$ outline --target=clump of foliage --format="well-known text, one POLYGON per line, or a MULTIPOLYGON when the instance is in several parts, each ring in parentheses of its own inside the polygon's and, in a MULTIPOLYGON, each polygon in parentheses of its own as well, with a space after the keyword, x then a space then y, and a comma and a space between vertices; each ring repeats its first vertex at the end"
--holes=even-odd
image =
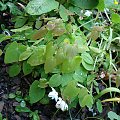
MULTIPOLYGON (((99 113, 103 112, 102 111, 102 102, 112 101, 115 102, 115 101, 119 102, 120 101, 118 97, 112 95, 112 92, 120 93, 119 87, 120 85, 120 71, 119 66, 120 64, 119 59, 120 55, 119 51, 120 43, 119 26, 120 22, 120 18, 119 14, 120 8, 118 1, 110 0, 42 0, 34 0, 30 1, 26 0, 16 0, 14 1, 10 0, 8 1, 0 1, 0 10, 3 14, 8 10, 12 16, 11 20, 14 25, 15 26, 7 29, 4 23, 1 24, 1 29, 3 30, 3 34, 0 34, 0 42, 9 41, 4 50, 2 51, 0 48, 0 55, 4 54, 4 61, 8 66, 8 73, 10 77, 14 77, 20 74, 24 74, 24 76, 31 74, 34 80, 30 86, 28 98, 27 102, 32 104, 38 102, 44 103, 48 104, 49 100, 48 96, 49 88, 55 88, 63 99, 68 105, 68 109, 74 108, 79 104, 81 108, 88 107, 88 109, 97 107, 99 113), (99 98, 106 93, 110 93, 111 98, 103 99, 99 98), (105 84, 105 89, 101 91, 99 87, 99 83, 105 84), (104 83, 104 79, 106 78, 106 73, 108 76, 109 85, 104 83), (90 10, 92 13, 88 16, 85 15, 86 10, 90 10), (112 77, 113 72, 118 77, 112 78, 112 77)), ((39 120, 37 112, 31 112, 29 108, 24 105, 21 111, 21 106, 19 106, 15 109, 19 112, 30 112, 33 116, 37 115, 37 119, 33 120, 39 120)))

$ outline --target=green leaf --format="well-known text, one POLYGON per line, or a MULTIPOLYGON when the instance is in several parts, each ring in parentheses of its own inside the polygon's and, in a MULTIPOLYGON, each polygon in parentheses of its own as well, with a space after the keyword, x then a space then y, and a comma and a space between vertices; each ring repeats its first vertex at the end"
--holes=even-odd
POLYGON ((68 59, 64 60, 63 65, 62 63, 62 68, 61 69, 62 73, 69 73, 74 71, 79 68, 81 61, 81 57, 80 56, 76 56, 71 60, 72 59, 68 59))
POLYGON ((99 53, 97 54, 101 53, 101 50, 95 47, 89 46, 90 50, 94 52, 95 53, 99 53))
POLYGON ((40 118, 37 112, 33 112, 33 120, 40 120, 40 118))
POLYGON ((69 109, 74 108, 76 108, 76 105, 77 107, 79 100, 77 96, 72 102, 71 100, 71 103, 69 105, 69 109))
POLYGON ((81 88, 79 91, 79 97, 78 95, 79 101, 79 103, 81 107, 85 107, 86 106, 90 108, 92 107, 93 103, 93 97, 92 96, 88 94, 88 92, 87 88, 81 88))
POLYGON ((97 7, 99 11, 104 11, 105 6, 104 1, 105 0, 99 0, 99 5, 98 3, 97 7))
POLYGON ((68 84, 63 91, 63 93, 62 93, 65 99, 70 100, 74 99, 78 94, 79 92, 79 90, 76 86, 76 82, 74 81, 69 82, 68 84))
POLYGON ((41 78, 40 80, 39 87, 42 88, 46 88, 48 85, 48 80, 44 78, 41 78))
POLYGON ((12 77, 16 76, 20 73, 21 69, 21 66, 17 64, 13 64, 13 65, 9 67, 8 72, 9 76, 12 77))
POLYGON ((87 78, 87 69, 86 71, 83 67, 79 67, 79 69, 77 69, 73 75, 73 78, 77 81, 81 83, 85 82, 87 78))
POLYGON ((91 74, 87 76, 87 86, 88 86, 92 83, 96 84, 94 83, 96 83, 96 81, 94 82, 94 80, 96 76, 96 74, 91 74))
POLYGON ((120 93, 120 90, 118 88, 112 87, 108 87, 110 88, 107 88, 101 91, 99 94, 95 96, 95 99, 97 99, 101 97, 103 95, 110 92, 115 92, 120 93))
POLYGON ((68 74, 64 74, 60 77, 62 77, 61 82, 62 87, 66 86, 69 82, 73 80, 73 73, 66 73, 68 74))
POLYGON ((89 64, 93 64, 94 62, 90 54, 86 52, 85 52, 81 54, 82 59, 87 63, 89 64))
POLYGON ((29 57, 31 56, 32 52, 33 51, 28 48, 26 51, 21 54, 20 53, 19 61, 21 61, 25 60, 29 57))
POLYGON ((65 59, 65 55, 64 54, 63 49, 58 49, 56 55, 55 54, 56 62, 57 66, 58 65, 62 63, 63 63, 64 59, 65 59))
POLYGON ((12 32, 20 32, 28 30, 32 28, 32 27, 27 26, 23 26, 23 27, 15 29, 11 29, 12 32))
POLYGON ((0 56, 1 56, 3 52, 2 51, 0 48, 0 56))
POLYGON ((49 42, 46 46, 46 51, 45 55, 46 59, 50 59, 53 55, 55 52, 55 47, 54 47, 52 42, 49 42))
POLYGON ((19 28, 23 26, 26 22, 27 21, 27 17, 18 16, 16 20, 14 21, 16 21, 15 24, 15 28, 19 28))
POLYGON ((31 84, 29 92, 30 99, 30 103, 35 103, 42 99, 44 97, 45 93, 45 89, 44 88, 40 88, 39 85, 40 82, 36 80, 31 84))
POLYGON ((0 34, 0 42, 4 41, 8 39, 12 38, 12 36, 7 36, 3 34, 0 34))
POLYGON ((82 64, 83 66, 86 70, 90 71, 94 70, 94 66, 85 62, 86 61, 82 60, 82 64))
POLYGON ((101 113, 102 113, 102 104, 100 100, 99 99, 96 103, 98 111, 101 113))
POLYGON ((59 74, 55 74, 50 78, 49 82, 49 86, 52 87, 57 87, 61 84, 62 78, 61 80, 61 75, 59 74))
POLYGON ((14 99, 16 96, 14 93, 10 93, 9 96, 10 99, 14 99))
POLYGON ((114 98, 109 98, 101 101, 104 102, 119 102, 120 100, 120 98, 116 97, 114 98))
POLYGON ((114 119, 119 120, 118 117, 119 117, 115 112, 111 111, 109 111, 108 114, 108 118, 110 118, 110 120, 116 120, 114 119))
POLYGON ((0 120, 2 120, 2 114, 0 112, 0 120))
POLYGON ((40 15, 44 13, 46 13, 58 8, 59 4, 57 1, 53 0, 34 0, 30 1, 27 5, 26 9, 27 13, 29 13, 31 15, 40 15))
POLYGON ((33 67, 29 65, 31 64, 28 64, 25 60, 23 63, 23 71, 24 75, 27 75, 31 73, 33 68, 33 67))
POLYGON ((36 32, 32 34, 32 39, 35 40, 43 38, 47 33, 48 31, 46 27, 44 26, 39 29, 40 30, 34 31, 36 32))
POLYGON ((113 13, 111 17, 112 21, 112 22, 118 24, 116 23, 120 23, 120 15, 116 13, 113 13))
POLYGON ((68 12, 66 8, 62 5, 61 4, 59 10, 60 8, 59 12, 60 16, 64 21, 68 21, 68 12))
POLYGON ((50 56, 52 57, 48 59, 45 61, 44 67, 45 73, 48 73, 53 71, 53 70, 56 66, 56 61, 55 57, 50 56))
POLYGON ((66 30, 65 25, 62 20, 63 19, 56 19, 49 21, 46 26, 47 30, 52 31, 53 36, 60 36, 64 34, 65 32, 66 34, 66 30))
POLYGON ((11 2, 7 2, 6 4, 9 8, 11 13, 14 15, 21 15, 22 13, 17 7, 16 5, 15 7, 15 4, 11 2))
POLYGON ((5 4, 0 1, 0 11, 3 11, 7 9, 7 8, 6 4, 5 4))
MULTIPOLYGON (((31 66, 35 66, 43 64, 45 61, 44 55, 45 53, 45 47, 44 46, 42 47, 42 46, 35 49, 34 50, 32 54, 27 61, 27 64, 28 62, 31 66)), ((31 54, 29 51, 29 56, 31 54)))
POLYGON ((83 99, 81 103, 81 107, 83 107, 88 106, 86 107, 91 108, 93 104, 93 97, 92 96, 88 94, 89 95, 86 95, 83 99))
POLYGON ((82 101, 87 94, 88 96, 88 93, 87 88, 81 88, 79 91, 79 96, 78 94, 79 101, 80 107, 82 102, 82 101))
POLYGON ((64 61, 61 68, 62 73, 69 73, 74 71, 71 60, 67 59, 65 60, 64 61))
POLYGON ((43 22, 38 19, 39 20, 36 20, 35 28, 38 29, 40 29, 42 25, 43 22))
MULTIPOLYGON (((104 0, 105 6, 105 8, 112 9, 120 10, 120 4, 117 5, 113 3, 116 1, 114 0, 104 0)), ((120 0, 115 0, 117 1, 118 1, 120 0)))
MULTIPOLYGON (((74 45, 70 45, 72 44, 65 43, 64 47, 64 51, 67 57, 71 59, 72 58, 76 56, 78 52, 78 50, 76 46, 74 45)), ((70 41, 67 39, 63 40, 66 41, 70 41)))
POLYGON ((21 113, 22 112, 28 112, 29 114, 30 110, 28 107, 26 107, 16 106, 15 111, 16 109, 16 111, 21 113))
POLYGON ((45 95, 40 101, 40 103, 44 105, 49 104, 49 100, 50 100, 48 96, 49 95, 45 95))
POLYGON ((69 11, 76 14, 80 16, 80 14, 81 8, 74 6, 70 6, 69 9, 69 11))
POLYGON ((16 43, 18 42, 14 42, 12 43, 7 47, 4 60, 6 62, 4 63, 9 63, 18 62, 19 60, 19 58, 20 54, 26 50, 26 46, 25 46, 21 44, 16 43))
POLYGON ((70 0, 70 2, 74 5, 79 7, 83 9, 92 9, 96 7, 98 5, 99 1, 100 0, 70 0))

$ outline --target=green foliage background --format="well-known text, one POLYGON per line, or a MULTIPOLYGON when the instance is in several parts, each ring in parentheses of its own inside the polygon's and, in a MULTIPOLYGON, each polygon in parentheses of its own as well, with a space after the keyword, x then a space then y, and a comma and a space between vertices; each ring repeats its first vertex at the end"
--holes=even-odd
MULTIPOLYGON (((120 91, 118 88, 120 84, 119 65, 116 63, 119 63, 120 51, 119 47, 120 45, 120 38, 118 25, 120 24, 120 14, 119 16, 120 4, 116 5, 113 0, 61 0, 30 0, 32 1, 24 0, 16 0, 14 1, 10 0, 8 1, 0 1, 0 11, 3 13, 7 11, 11 14, 11 20, 14 24, 14 26, 8 29, 5 25, 1 23, 1 29, 5 32, 7 28, 7 30, 13 34, 11 35, 0 34, 0 43, 6 40, 10 40, 8 44, 3 51, 0 48, 0 55, 5 52, 4 58, 4 62, 9 65, 8 71, 7 71, 10 77, 14 77, 20 74, 24 74, 24 76, 31 74, 34 80, 30 86, 29 93, 29 100, 28 100, 31 104, 35 103, 39 101, 49 99, 46 96, 48 92, 47 89, 49 87, 55 87, 64 100, 69 104, 69 109, 75 107, 78 103, 82 108, 86 106, 90 108, 97 106, 98 111, 102 113, 102 105, 100 97, 105 94, 109 92, 116 92, 120 93, 120 91), (98 74, 101 67, 102 66, 107 73, 112 74, 113 70, 117 75, 116 80, 116 87, 112 85, 110 76, 109 79, 109 85, 102 91, 98 88, 99 86, 98 74), (87 18, 84 14, 87 9, 92 10, 92 15, 87 18), (114 51, 116 53, 116 57, 112 57, 114 51), (95 89, 95 94, 93 94, 93 89, 95 89), (105 16, 102 14, 105 13, 105 16)), ((20 111, 19 107, 15 110, 20 111)), ((101 82, 103 78, 99 78, 101 82)), ((27 111, 30 112, 28 108, 26 108, 27 111)), ((33 116, 37 114, 36 111, 33 116)))

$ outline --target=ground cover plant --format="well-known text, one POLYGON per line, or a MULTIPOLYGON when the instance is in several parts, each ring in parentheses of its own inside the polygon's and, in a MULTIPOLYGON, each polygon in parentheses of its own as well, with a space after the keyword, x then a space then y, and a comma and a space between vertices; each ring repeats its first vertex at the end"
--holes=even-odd
POLYGON ((108 120, 106 119, 115 120, 113 119, 120 120, 120 115, 119 103, 120 101, 120 88, 119 90, 120 82, 120 37, 119 33, 120 21, 120 5, 118 0, 0 0, 0 22, 1 24, 0 35, 0 92, 1 98, 0 105, 0 120, 59 120, 82 120, 93 119, 108 120))

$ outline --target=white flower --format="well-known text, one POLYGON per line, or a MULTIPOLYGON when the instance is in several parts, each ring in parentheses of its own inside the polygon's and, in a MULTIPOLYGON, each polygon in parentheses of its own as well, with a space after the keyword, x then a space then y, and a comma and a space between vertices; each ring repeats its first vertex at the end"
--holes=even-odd
POLYGON ((68 106, 66 102, 61 99, 63 98, 59 97, 57 103, 56 104, 56 108, 58 108, 62 110, 63 111, 68 110, 68 106))
POLYGON ((83 14, 88 17, 93 13, 91 11, 87 10, 85 10, 87 11, 83 14))
POLYGON ((53 91, 49 93, 48 96, 49 97, 52 99, 55 99, 56 103, 58 99, 58 91, 57 93, 55 89, 51 87, 52 90, 53 91))

